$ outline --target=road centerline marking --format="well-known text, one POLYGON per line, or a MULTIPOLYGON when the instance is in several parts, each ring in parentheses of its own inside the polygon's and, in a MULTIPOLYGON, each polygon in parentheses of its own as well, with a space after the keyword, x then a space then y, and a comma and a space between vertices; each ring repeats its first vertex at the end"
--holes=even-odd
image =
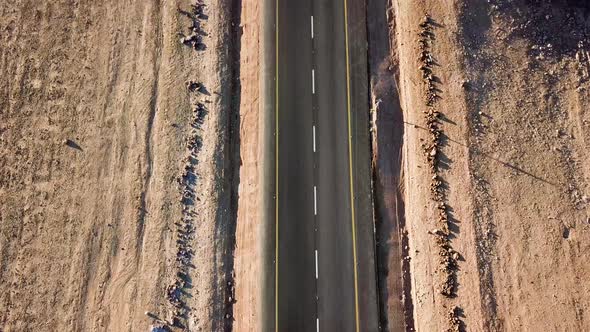
POLYGON ((313 136, 313 152, 316 152, 316 129, 314 124, 312 128, 313 136))
POLYGON ((355 300, 355 322, 356 332, 360 331, 359 319, 358 286, 357 258, 356 237, 355 213, 354 200, 353 168, 352 161, 352 143, 351 120, 350 97, 350 69, 349 50, 348 27, 347 0, 343 0, 344 8, 345 51, 346 63, 346 85, 347 107, 348 137, 349 163, 350 198, 351 210, 352 243, 353 251, 354 288, 355 300))
POLYGON ((315 94, 315 71, 316 70, 312 69, 312 94, 315 94))
POLYGON ((313 14, 311 17, 311 37, 313 40, 314 36, 314 29, 313 14))
POLYGON ((315 253, 315 278, 318 279, 318 251, 316 248, 315 253))
POLYGON ((317 188, 318 187, 314 186, 314 215, 317 215, 317 188))

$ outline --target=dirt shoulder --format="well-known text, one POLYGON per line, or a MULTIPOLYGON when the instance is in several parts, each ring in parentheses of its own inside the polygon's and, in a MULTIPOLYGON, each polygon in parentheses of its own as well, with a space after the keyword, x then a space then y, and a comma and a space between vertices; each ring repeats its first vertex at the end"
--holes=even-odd
POLYGON ((268 163, 265 159, 265 150, 268 140, 265 136, 266 124, 266 117, 263 111, 265 99, 263 92, 264 80, 261 76, 264 64, 263 29, 264 1, 244 1, 242 5, 241 13, 240 86, 240 156, 241 154, 239 197, 236 238, 236 298, 234 327, 236 331, 253 331, 262 330, 265 306, 263 298, 265 279, 269 274, 265 271, 266 263, 265 245, 269 242, 266 237, 268 230, 264 223, 268 198, 264 196, 264 188, 266 180, 265 168, 268 163))
MULTIPOLYGON (((588 287, 580 282, 588 272, 589 202, 588 143, 590 120, 587 110, 588 68, 588 13, 571 5, 551 4, 532 6, 524 1, 454 1, 411 3, 392 1, 394 22, 390 26, 395 45, 391 51, 392 59, 399 59, 399 66, 395 69, 403 120, 403 193, 404 197, 413 318, 416 330, 466 329, 476 331, 553 329, 558 330, 582 330, 589 326, 584 314, 589 305, 588 287), (450 293, 445 290, 449 267, 457 283, 450 293), (426 13, 430 16, 431 30, 422 36, 426 13), (432 63, 426 63, 421 40, 425 40, 432 63), (440 234, 449 240, 441 247, 440 234), (430 105, 429 100, 433 93, 436 102, 430 105), (435 132, 440 133, 435 143, 432 139, 435 132), (433 81, 434 91, 429 88, 429 79, 433 81), (430 113, 435 119, 433 132, 430 113), (449 257, 457 260, 449 266, 449 257), (431 144, 437 143, 434 154, 431 144)), ((377 143, 384 147, 396 142, 381 139, 377 143)), ((388 262, 394 272, 400 262, 388 262)), ((398 286, 390 283, 387 291, 394 291, 398 286)))

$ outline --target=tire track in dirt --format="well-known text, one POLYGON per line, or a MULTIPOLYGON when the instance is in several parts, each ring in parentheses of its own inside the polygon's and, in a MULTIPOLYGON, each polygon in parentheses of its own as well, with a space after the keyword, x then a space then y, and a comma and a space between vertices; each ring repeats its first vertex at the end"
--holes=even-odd
MULTIPOLYGON (((484 99, 486 94, 478 91, 467 98, 466 103, 469 113, 465 115, 468 128, 467 146, 468 150, 468 164, 469 178, 474 192, 471 196, 473 204, 473 222, 475 233, 475 248, 480 286, 479 291, 479 299, 481 310, 485 313, 483 325, 488 331, 498 331, 502 330, 501 320, 498 316, 496 288, 494 282, 492 260, 496 251, 495 227, 492 209, 490 207, 493 199, 488 188, 488 183, 479 171, 482 165, 486 163, 485 157, 482 157, 480 144, 481 138, 485 133, 485 127, 482 123, 481 114, 481 106, 485 103, 484 99)), ((473 53, 477 53, 483 46, 484 42, 479 36, 484 35, 489 28, 491 23, 486 13, 486 4, 475 1, 467 1, 461 8, 459 15, 461 24, 460 26, 459 37, 467 48, 471 49, 473 53)), ((483 73, 489 65, 489 59, 469 60, 472 58, 466 58, 465 73, 483 73)), ((468 79, 469 86, 487 86, 482 77, 476 77, 468 79)))
POLYGON ((136 255, 138 255, 137 264, 141 261, 141 249, 143 245, 144 234, 147 210, 147 203, 153 168, 153 151, 152 147, 154 138, 152 133, 157 110, 159 106, 159 93, 160 71, 161 60, 162 38, 161 15, 161 4, 159 0, 154 0, 154 8, 151 15, 155 22, 154 32, 155 36, 152 56, 153 58, 153 75, 154 79, 150 92, 151 98, 149 102, 149 107, 146 126, 145 141, 145 171, 143 187, 140 196, 140 204, 138 214, 138 228, 136 238, 136 255))

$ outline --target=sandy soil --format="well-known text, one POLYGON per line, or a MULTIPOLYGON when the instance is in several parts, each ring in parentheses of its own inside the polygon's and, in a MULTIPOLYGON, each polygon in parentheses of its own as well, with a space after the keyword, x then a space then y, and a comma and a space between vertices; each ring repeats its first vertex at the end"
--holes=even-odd
MULTIPOLYGON (((192 21, 177 9, 190 11, 191 1, 37 1, 13 0, 0 2, 0 262, 0 331, 138 331, 160 321, 174 321, 192 330, 260 330, 262 325, 265 246, 263 190, 265 117, 260 111, 265 102, 261 34, 262 3, 250 1, 209 1, 198 21, 204 34, 196 50, 180 42, 179 32, 187 35, 192 21), (203 88, 189 91, 186 81, 203 82, 203 88)), ((448 0, 438 1, 369 0, 369 37, 379 276, 382 327, 386 330, 461 331, 589 330, 590 285, 585 281, 590 273, 590 112, 590 14, 567 1, 448 0)))
POLYGON ((238 218, 236 233, 236 286, 235 327, 236 331, 253 331, 260 327, 260 320, 262 316, 262 305, 260 296, 262 283, 259 277, 262 271, 262 251, 260 234, 260 221, 262 217, 262 199, 260 188, 262 177, 260 166, 262 137, 259 129, 260 121, 259 85, 260 79, 260 52, 259 39, 261 31, 261 5, 257 2, 244 2, 242 9, 241 29, 240 74, 241 89, 240 118, 240 129, 241 157, 238 218))
MULTIPOLYGON (((381 233, 381 238, 408 238, 408 258, 411 283, 405 287, 411 294, 410 318, 403 323, 420 331, 446 330, 495 331, 549 330, 562 331, 582 331, 590 328, 587 312, 590 305, 590 289, 583 280, 589 275, 590 201, 588 144, 590 136, 590 115, 588 111, 589 27, 588 12, 563 2, 533 4, 523 1, 392 1, 389 16, 392 74, 396 80, 400 105, 390 102, 376 105, 377 133, 383 121, 401 107, 403 125, 402 168, 392 176, 403 179, 397 187, 403 192, 405 226, 393 233, 381 233), (424 153, 424 146, 432 143, 428 109, 439 113, 434 122, 440 134, 433 169, 431 149, 424 153), (429 92, 425 70, 432 73, 437 102, 427 106, 429 92), (424 38, 434 63, 424 70, 420 40, 424 38), (420 36, 425 14, 430 15, 432 35, 420 36), (442 294, 449 275, 457 281, 450 294, 442 294), (448 247, 442 251, 438 233, 443 234, 448 247), (456 266, 449 267, 449 257, 456 258, 456 266), (443 213, 437 206, 443 202, 443 213)), ((390 294, 399 286, 399 274, 384 275, 390 294)), ((400 271, 400 262, 379 258, 389 271, 400 271)), ((391 311, 397 300, 386 297, 382 300, 383 312, 391 311)), ((393 144, 377 134, 377 146, 384 147, 393 144)), ((374 90, 374 102, 380 98, 378 88, 374 90)), ((397 158, 382 154, 378 159, 397 158)))
POLYGON ((202 139, 195 173, 199 176, 192 192, 196 198, 193 232, 185 245, 195 253, 188 274, 193 283, 181 297, 187 303, 188 317, 181 322, 194 329, 221 330, 231 322, 231 306, 227 302, 232 261, 233 176, 231 142, 232 68, 230 12, 231 1, 207 2, 206 18, 202 20, 204 50, 197 51, 180 43, 178 33, 187 31, 190 21, 178 12, 179 8, 189 10, 190 1, 165 1, 2 1, 0 8, 0 203, 0 331, 146 331, 154 317, 170 320, 172 308, 164 288, 173 283, 180 266, 176 263, 178 234, 174 224, 183 221, 182 189, 178 185, 196 136, 202 139), (191 129, 193 108, 197 100, 205 103, 207 111, 201 128, 191 129), (208 94, 191 95, 184 86, 187 80, 203 82, 208 94))

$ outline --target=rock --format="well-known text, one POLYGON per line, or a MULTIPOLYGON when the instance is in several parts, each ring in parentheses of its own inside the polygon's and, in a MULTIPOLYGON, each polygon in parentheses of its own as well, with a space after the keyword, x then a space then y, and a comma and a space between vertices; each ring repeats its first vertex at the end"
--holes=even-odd
POLYGON ((444 233, 439 229, 435 229, 427 232, 429 233, 427 234, 436 235, 441 235, 444 233))
POLYGON ((196 90, 201 89, 202 85, 201 83, 195 82, 191 80, 191 81, 186 82, 186 86, 189 91, 194 92, 196 90))
POLYGON ((169 330, 164 327, 165 326, 160 325, 156 325, 151 327, 150 332, 165 332, 169 330))

